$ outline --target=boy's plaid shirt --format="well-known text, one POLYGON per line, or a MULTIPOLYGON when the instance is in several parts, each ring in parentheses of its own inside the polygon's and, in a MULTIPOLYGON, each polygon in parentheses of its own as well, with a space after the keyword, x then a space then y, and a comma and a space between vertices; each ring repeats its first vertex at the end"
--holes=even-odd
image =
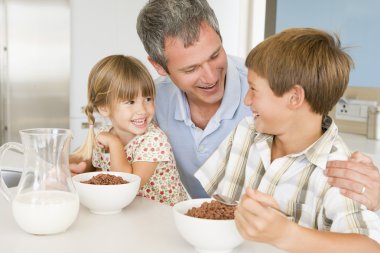
POLYGON ((221 144, 213 154, 195 174, 198 179, 210 196, 215 193, 226 195, 235 199, 239 199, 247 186, 273 196, 279 204, 281 209, 294 217, 295 222, 305 227, 314 228, 319 230, 336 232, 365 234, 380 243, 380 220, 376 213, 370 211, 358 203, 341 195, 338 188, 329 186, 324 171, 328 160, 347 160, 350 154, 348 149, 339 136, 337 127, 329 117, 325 117, 323 125, 324 133, 316 142, 300 153, 292 154, 276 159, 271 164, 271 149, 273 136, 256 132, 253 117, 247 117, 241 121, 237 127, 221 144))

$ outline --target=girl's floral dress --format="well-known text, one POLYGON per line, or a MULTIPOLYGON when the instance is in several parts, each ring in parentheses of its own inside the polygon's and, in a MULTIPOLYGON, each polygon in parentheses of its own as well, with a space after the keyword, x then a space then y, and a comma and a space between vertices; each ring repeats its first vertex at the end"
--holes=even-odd
MULTIPOLYGON (((151 176, 149 180, 139 191, 139 195, 171 206, 180 201, 187 200, 187 194, 184 189, 180 180, 179 174, 176 168, 174 156, 166 135, 164 133, 159 127, 151 123, 148 127, 147 133, 137 136, 128 143, 124 148, 128 161, 132 164, 135 162, 157 162, 158 164, 153 175, 151 176)), ((92 159, 92 163, 94 167, 104 170, 110 170, 110 154, 98 146, 94 150, 92 159)), ((109 132, 113 126, 107 126, 99 129, 98 134, 105 131, 109 132)))

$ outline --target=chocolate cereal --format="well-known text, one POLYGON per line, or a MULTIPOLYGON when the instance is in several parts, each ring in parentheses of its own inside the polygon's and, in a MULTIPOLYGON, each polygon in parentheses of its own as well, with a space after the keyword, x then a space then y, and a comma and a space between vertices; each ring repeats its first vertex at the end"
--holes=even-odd
POLYGON ((81 181, 81 183, 91 184, 98 185, 113 185, 130 183, 122 178, 122 177, 109 174, 99 174, 95 176, 94 176, 90 179, 85 181, 81 181))
POLYGON ((235 206, 229 206, 214 200, 210 201, 212 202, 205 202, 199 207, 194 207, 188 210, 186 214, 184 214, 193 217, 206 219, 221 220, 227 220, 234 219, 234 216, 235 206))

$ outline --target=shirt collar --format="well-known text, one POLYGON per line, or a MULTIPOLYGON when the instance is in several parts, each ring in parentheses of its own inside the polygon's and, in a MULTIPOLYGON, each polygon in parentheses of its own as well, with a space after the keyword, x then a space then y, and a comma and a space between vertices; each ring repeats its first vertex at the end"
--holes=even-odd
MULTIPOLYGON (((325 169, 328 160, 329 154, 334 150, 333 144, 338 135, 338 128, 329 116, 323 116, 322 129, 324 132, 322 136, 314 143, 304 150, 299 153, 291 154, 287 157, 296 157, 301 155, 305 155, 306 159, 311 163, 315 165, 320 168, 325 169)), ((266 145, 269 149, 272 145, 273 141, 273 136, 271 135, 256 132, 255 137, 255 142, 258 145, 266 145)))
POLYGON ((324 133, 317 141, 304 151, 306 158, 313 164, 320 168, 325 169, 328 160, 329 154, 333 151, 334 148, 333 144, 335 140, 338 136, 338 128, 329 116, 324 116, 322 124, 322 128, 324 133))
MULTIPOLYGON (((227 56, 228 63, 227 68, 225 89, 224 94, 228 94, 228 96, 224 95, 221 105, 215 114, 212 118, 213 121, 218 122, 225 119, 231 119, 234 115, 240 104, 241 100, 241 90, 243 89, 242 85, 243 85, 240 79, 240 75, 233 61, 227 56)), ((186 125, 193 125, 191 120, 190 111, 187 99, 185 93, 178 89, 177 88, 176 101, 177 105, 174 110, 175 110, 174 116, 176 120, 184 121, 186 125)))

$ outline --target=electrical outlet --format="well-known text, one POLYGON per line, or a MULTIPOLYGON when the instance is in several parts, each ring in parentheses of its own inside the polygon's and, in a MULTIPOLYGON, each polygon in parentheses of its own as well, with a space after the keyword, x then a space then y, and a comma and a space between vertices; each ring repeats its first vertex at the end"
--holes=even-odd
POLYGON ((338 102, 336 106, 336 119, 344 120, 361 122, 365 122, 367 121, 368 113, 368 107, 371 106, 377 106, 377 101, 361 100, 351 99, 347 99, 341 98, 338 102))

